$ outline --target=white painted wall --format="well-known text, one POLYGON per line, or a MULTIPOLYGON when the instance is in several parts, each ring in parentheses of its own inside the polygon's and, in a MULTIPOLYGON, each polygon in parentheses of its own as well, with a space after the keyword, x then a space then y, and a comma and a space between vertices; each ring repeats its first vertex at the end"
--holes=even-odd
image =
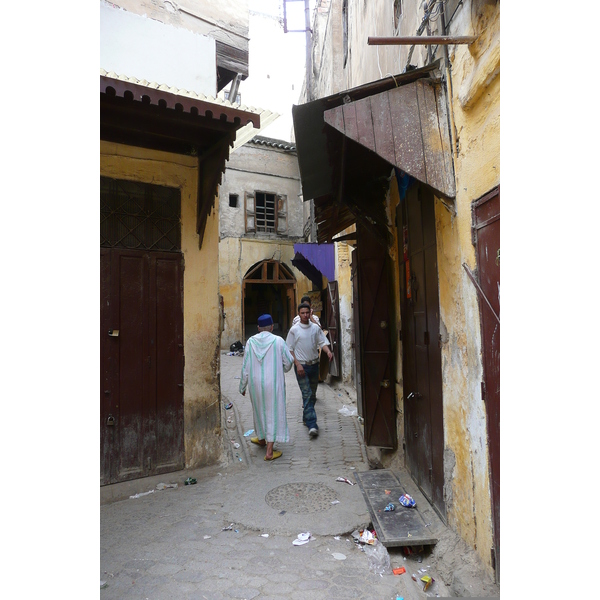
POLYGON ((217 88, 216 69, 216 47, 214 39, 179 28, 175 28, 146 17, 106 5, 100 4, 100 67, 118 74, 133 77, 215 97, 217 88))

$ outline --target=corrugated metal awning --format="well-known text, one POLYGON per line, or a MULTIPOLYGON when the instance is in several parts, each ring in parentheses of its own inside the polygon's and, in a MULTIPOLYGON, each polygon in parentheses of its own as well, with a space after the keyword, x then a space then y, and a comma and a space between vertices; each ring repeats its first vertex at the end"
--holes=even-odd
POLYGON ((361 86, 293 108, 294 125, 304 200, 314 200, 319 242, 331 241, 334 236, 360 219, 369 227, 375 229, 379 238, 387 238, 389 234, 384 201, 394 166, 432 188, 437 195, 454 199, 455 189, 444 89, 430 74, 440 65, 437 61, 426 67, 361 86))

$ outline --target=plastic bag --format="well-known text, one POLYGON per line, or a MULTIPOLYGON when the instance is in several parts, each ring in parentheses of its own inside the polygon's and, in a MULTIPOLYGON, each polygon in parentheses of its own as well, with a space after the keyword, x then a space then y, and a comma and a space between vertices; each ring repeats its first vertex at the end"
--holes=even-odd
POLYGON ((342 408, 337 411, 344 416, 357 416, 357 409, 355 408, 350 408, 345 405, 344 404, 342 408))
POLYGON ((390 558, 385 546, 378 541, 375 545, 365 545, 364 550, 365 554, 368 556, 369 564, 369 569, 376 574, 382 574, 384 575, 392 573, 390 558))

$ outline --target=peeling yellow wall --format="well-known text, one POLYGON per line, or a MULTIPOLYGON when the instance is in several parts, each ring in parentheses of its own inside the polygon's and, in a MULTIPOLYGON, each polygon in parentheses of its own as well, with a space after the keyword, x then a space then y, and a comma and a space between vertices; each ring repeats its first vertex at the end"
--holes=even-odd
POLYGON ((334 245, 335 251, 336 278, 338 285, 338 299, 339 303, 338 326, 338 342, 340 350, 341 372, 342 381, 349 383, 352 379, 352 364, 354 357, 354 351, 351 345, 352 341, 352 329, 353 325, 352 321, 353 309, 352 302, 353 296, 351 262, 352 247, 342 241, 334 245))
POLYGON ((185 359, 184 382, 184 434, 186 467, 191 468, 212 464, 219 461, 222 453, 220 408, 219 363, 218 246, 218 203, 207 220, 202 249, 198 248, 198 236, 196 232, 197 162, 196 158, 105 142, 101 142, 100 173, 105 176, 175 187, 181 189, 182 250, 185 262, 183 300, 184 304, 184 349, 185 359))
POLYGON ((265 240, 229 237, 220 240, 219 249, 219 289, 224 301, 224 310, 226 314, 224 330, 221 339, 221 344, 224 351, 229 349, 230 345, 238 340, 245 344, 243 337, 242 292, 242 282, 248 270, 257 263, 266 260, 276 260, 286 265, 296 278, 296 306, 302 295, 313 289, 313 283, 291 264, 295 255, 293 242, 278 240, 265 240))
POLYGON ((457 14, 452 33, 479 36, 476 44, 455 46, 450 53, 451 69, 449 76, 454 133, 457 149, 455 157, 456 190, 456 216, 447 210, 440 201, 436 201, 436 214, 441 330, 443 338, 442 353, 445 441, 445 487, 448 522, 479 554, 484 564, 491 570, 491 552, 493 537, 485 407, 481 392, 483 373, 481 358, 481 337, 478 296, 463 267, 465 262, 472 271, 476 269, 475 248, 472 242, 472 203, 500 183, 500 115, 499 6, 486 0, 477 0, 466 4, 457 14))

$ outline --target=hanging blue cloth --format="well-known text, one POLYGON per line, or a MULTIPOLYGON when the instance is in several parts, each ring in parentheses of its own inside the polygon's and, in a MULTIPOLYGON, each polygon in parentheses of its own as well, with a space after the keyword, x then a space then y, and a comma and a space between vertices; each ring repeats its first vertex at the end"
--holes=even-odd
POLYGON ((395 173, 397 181, 400 198, 400 200, 403 200, 406 194, 406 192, 413 178, 399 169, 399 168, 395 167, 395 173))

